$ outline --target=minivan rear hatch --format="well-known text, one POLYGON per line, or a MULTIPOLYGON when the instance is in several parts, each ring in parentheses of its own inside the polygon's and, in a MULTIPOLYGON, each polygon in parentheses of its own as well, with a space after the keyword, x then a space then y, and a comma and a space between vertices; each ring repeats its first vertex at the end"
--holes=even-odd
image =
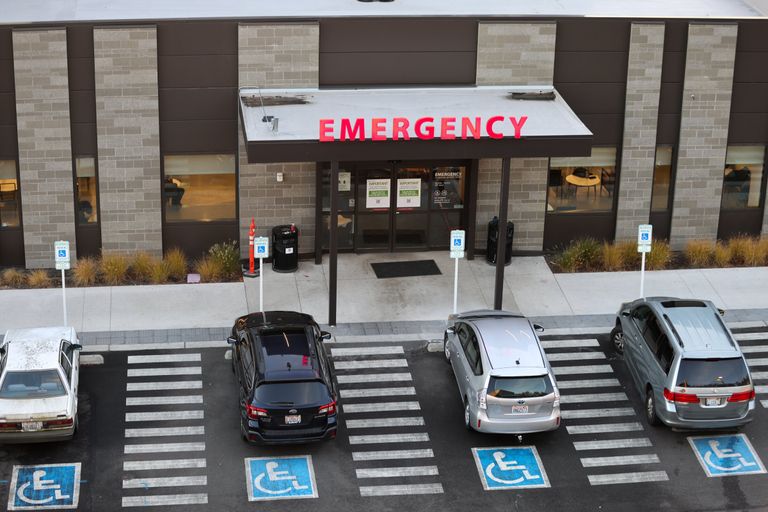
POLYGON ((550 378, 547 374, 529 376, 503 377, 490 376, 487 392, 487 415, 493 419, 512 419, 519 416, 528 419, 539 417, 547 417, 551 415, 555 400, 555 390, 550 378))
POLYGON ((741 418, 747 413, 750 400, 754 398, 754 391, 747 366, 741 357, 734 358, 716 358, 700 359, 686 358, 682 359, 677 373, 674 399, 678 416, 683 419, 698 420, 724 420, 741 418))

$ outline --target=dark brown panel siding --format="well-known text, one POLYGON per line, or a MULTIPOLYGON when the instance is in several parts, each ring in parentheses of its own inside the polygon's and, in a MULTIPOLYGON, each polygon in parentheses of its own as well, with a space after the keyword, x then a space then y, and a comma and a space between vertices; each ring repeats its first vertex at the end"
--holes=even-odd
POLYGON ((233 88, 218 88, 216 89, 163 89, 159 90, 160 117, 165 120, 172 121, 215 120, 230 119, 237 119, 237 91, 233 88))
POLYGON ((73 144, 73 154, 76 156, 97 156, 97 146, 96 123, 73 123, 71 128, 73 144))
POLYGON ((620 83, 561 83, 557 90, 565 97, 569 98, 568 104, 574 111, 589 112, 595 114, 610 114, 623 111, 624 107, 622 103, 624 96, 624 85, 620 83))
POLYGON ((768 143, 768 65, 768 39, 765 35, 768 30, 768 22, 762 21, 744 22, 739 24, 730 120, 729 129, 729 144, 743 144, 747 143, 762 144, 768 143))
POLYGON ((18 154, 16 124, 15 95, 15 88, 13 79, 12 34, 10 29, 0 29, 0 159, 16 159, 18 154))
POLYGON ((160 131, 164 154, 191 153, 235 153, 233 139, 235 135, 233 123, 228 120, 197 120, 193 121, 160 121, 160 131), (194 141, 194 146, 189 142, 194 141))
POLYGON ((564 20, 558 21, 557 32, 556 51, 583 52, 627 52, 630 33, 630 24, 622 20, 613 20, 583 19, 581 20, 564 20))
POLYGON ((70 113, 72 125, 72 146, 73 156, 97 156, 95 82, 93 32, 93 27, 86 25, 67 26, 68 73, 70 88, 70 113))
POLYGON ((238 81, 237 55, 182 55, 159 57, 158 68, 159 74, 158 78, 162 88, 195 88, 230 87, 238 81))
POLYGON ((444 52, 440 53, 412 52, 414 53, 376 53, 375 55, 363 53, 344 53, 320 54, 320 84, 326 86, 361 85, 411 85, 448 84, 453 85, 472 84, 475 80, 475 53, 444 52))
POLYGON ((179 22, 163 24, 157 35, 158 41, 158 56, 183 55, 237 55, 236 30, 236 24, 232 22, 179 22))
POLYGON ((665 27, 665 35, 661 82, 659 110, 659 117, 657 125, 657 143, 676 146, 678 142, 682 103, 682 98, 684 82, 688 26, 688 22, 666 22, 665 27))

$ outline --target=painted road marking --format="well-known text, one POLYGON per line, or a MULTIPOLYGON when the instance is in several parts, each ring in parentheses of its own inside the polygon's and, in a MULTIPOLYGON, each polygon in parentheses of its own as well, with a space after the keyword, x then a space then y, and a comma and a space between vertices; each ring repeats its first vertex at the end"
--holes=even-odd
POLYGON ((208 504, 208 494, 180 494, 178 495, 150 495, 140 496, 122 497, 122 507, 143 507, 158 506, 181 505, 191 505, 208 504))
POLYGON ((768 365, 768 358, 747 358, 747 362, 750 367, 755 366, 764 366, 768 365))
POLYGON ((176 436, 197 435, 204 435, 204 426, 190 426, 188 427, 174 427, 152 428, 143 428, 125 429, 125 438, 151 437, 176 436))
POLYGON ((171 469, 182 468, 186 469, 191 468, 206 468, 206 459, 202 458, 197 458, 195 459, 178 459, 156 460, 134 461, 124 461, 123 466, 123 471, 131 471, 154 470, 171 469))
POLYGON ((591 485, 601 485, 618 484, 668 481, 669 477, 665 471, 654 471, 650 472, 641 472, 619 473, 600 475, 587 475, 591 485))
POLYGON ((358 444, 377 444, 396 443, 419 442, 429 442, 429 437, 427 433, 413 433, 411 434, 390 434, 368 435, 349 435, 349 443, 353 445, 358 444))
POLYGON ((395 427, 420 426, 424 426, 424 419, 421 417, 397 417, 395 418, 380 418, 370 419, 348 420, 344 421, 348 429, 364 428, 395 427))
POLYGON ((708 477, 720 477, 734 475, 740 475, 766 473, 765 467, 745 434, 733 434, 729 435, 687 437, 689 442, 698 460, 708 477))
POLYGON ((753 380, 764 379, 768 379, 768 372, 750 372, 753 379, 753 380))
POLYGON ((372 468, 360 469, 356 469, 356 475, 358 479, 373 478, 388 478, 403 477, 426 476, 433 476, 439 474, 437 466, 413 466, 411 467, 372 468))
POLYGON ((334 367, 338 370, 369 369, 380 368, 390 368, 407 367, 408 365, 406 359, 387 359, 383 360, 374 360, 352 361, 334 361, 334 367))
POLYGON ((125 422, 154 421, 177 421, 196 420, 203 419, 204 415, 203 410, 183 410, 181 411, 170 411, 148 412, 144 412, 126 413, 125 418, 125 422))
POLYGON ((354 452, 352 453, 353 461, 391 460, 400 459, 433 458, 434 454, 432 449, 419 449, 417 450, 398 450, 376 451, 354 452))
POLYGON ((633 408, 608 408, 596 409, 574 410, 561 410, 561 415, 562 419, 579 419, 594 418, 609 417, 632 416, 636 414, 633 408))
POLYGON ((144 377, 167 376, 190 375, 201 375, 202 371, 201 367, 165 367, 163 368, 152 368, 128 369, 127 373, 127 377, 144 377))
POLYGON ((181 390, 202 389, 202 381, 194 380, 196 381, 178 381, 156 382, 133 382, 127 383, 126 389, 128 392, 143 391, 176 390, 181 390))
POLYGON ((248 497, 249 501, 308 498, 317 498, 318 495, 311 455, 297 456, 246 458, 245 463, 248 497))
POLYGON ((203 486, 207 485, 207 477, 204 475, 200 476, 185 476, 163 477, 148 478, 124 479, 122 485, 123 489, 148 488, 197 486, 203 486))
POLYGON ((403 402, 388 402, 372 403, 350 404, 343 404, 342 409, 344 413, 349 414, 373 412, 395 411, 406 410, 420 410, 419 402, 413 401, 407 401, 403 402))
POLYGON ((525 488, 551 487, 544 467, 534 446, 512 447, 472 448, 473 455, 483 487, 486 491, 497 490, 511 490, 525 488))
POLYGON ((573 366, 569 366, 553 367, 553 371, 555 375, 565 375, 586 374, 609 373, 613 373, 611 366, 606 364, 607 365, 595 365, 573 366))
POLYGON ((381 373, 379 374, 344 375, 337 375, 337 382, 340 384, 366 383, 381 382, 392 382, 411 381, 412 377, 410 373, 381 373))
POLYGON ((415 387, 391 387, 389 388, 379 388, 357 389, 346 389, 340 390, 340 396, 343 398, 351 398, 391 396, 415 395, 415 387))
POLYGON ((576 380, 559 380, 557 383, 557 387, 561 390, 566 389, 587 388, 610 387, 615 387, 620 386, 618 379, 612 378, 600 379, 576 380))
POLYGON ((573 442, 574 448, 578 451, 610 449, 638 448, 645 447, 651 447, 652 445, 648 438, 631 438, 629 439, 601 440, 599 441, 579 441, 573 442))
POLYGON ((54 464, 19 466, 13 466, 7 510, 39 510, 62 509, 76 509, 79 501, 81 463, 68 463, 66 464, 54 464))
POLYGON ((333 357, 348 356, 383 355, 404 354, 403 346, 386 346, 384 347, 368 347, 346 348, 332 348, 331 351, 333 357))
POLYGON ((735 333, 734 338, 739 341, 765 340, 768 339, 768 333, 764 332, 758 332, 754 333, 735 333))
POLYGON ((603 352, 574 352, 572 353, 547 353, 546 356, 549 361, 567 361, 586 360, 605 359, 606 357, 603 352))
POLYGON ((178 354, 143 355, 128 356, 127 360, 127 364, 141 364, 160 363, 183 362, 201 362, 201 353, 180 353, 178 354))
POLYGON ((740 348, 743 353, 753 353, 768 352, 768 345, 757 345, 755 346, 741 346, 740 348))
POLYGON ((763 394, 768 393, 768 385, 756 385, 758 386, 754 386, 756 394, 763 394))
POLYGON ((561 397, 561 403, 566 404, 572 404, 594 402, 626 401, 628 398, 624 392, 617 392, 615 393, 604 393, 582 394, 573 394, 575 395, 563 394, 561 397))
POLYGON ((637 454, 639 455, 623 456, 593 457, 579 459, 584 468, 591 467, 618 466, 621 465, 647 464, 652 463, 660 463, 660 460, 656 454, 637 454))
POLYGON ((399 485, 373 486, 363 486, 359 487, 361 496, 365 497, 378 496, 409 495, 440 494, 444 492, 442 485, 438 483, 436 484, 421 484, 399 485))
POLYGON ((189 404, 203 404, 203 395, 163 395, 161 396, 126 397, 126 406, 141 406, 164 405, 189 404))
POLYGON ((195 443, 173 443, 141 444, 132 444, 124 446, 124 454, 130 454, 159 453, 190 452, 199 451, 205 451, 205 443, 201 442, 197 442, 195 443))
POLYGON ((599 342, 595 339, 573 339, 569 340, 552 340, 540 341, 544 349, 563 348, 571 348, 594 347, 599 347, 599 342))
POLYGON ((579 434, 589 434, 615 432, 642 431, 643 429, 642 425, 638 422, 629 422, 625 423, 616 423, 592 425, 586 425, 566 426, 567 432, 572 435, 579 434))

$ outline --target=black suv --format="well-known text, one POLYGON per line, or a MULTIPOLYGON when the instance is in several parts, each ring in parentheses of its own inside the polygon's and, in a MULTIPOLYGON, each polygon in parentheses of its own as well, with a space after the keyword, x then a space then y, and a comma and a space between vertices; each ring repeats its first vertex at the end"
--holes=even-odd
POLYGON ((242 436, 248 442, 273 444, 303 442, 335 438, 337 430, 336 390, 331 366, 322 344, 323 340, 330 339, 330 334, 322 331, 310 315, 285 311, 270 311, 250 314, 237 319, 227 342, 232 345, 232 365, 239 382, 239 391, 242 436))

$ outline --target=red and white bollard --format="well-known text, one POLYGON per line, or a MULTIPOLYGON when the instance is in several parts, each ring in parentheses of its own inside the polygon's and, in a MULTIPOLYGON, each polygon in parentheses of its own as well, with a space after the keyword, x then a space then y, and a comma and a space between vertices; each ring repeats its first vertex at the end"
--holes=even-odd
POLYGON ((255 229, 255 219, 252 217, 249 230, 249 272, 252 276, 255 272, 255 251, 254 247, 255 229))

